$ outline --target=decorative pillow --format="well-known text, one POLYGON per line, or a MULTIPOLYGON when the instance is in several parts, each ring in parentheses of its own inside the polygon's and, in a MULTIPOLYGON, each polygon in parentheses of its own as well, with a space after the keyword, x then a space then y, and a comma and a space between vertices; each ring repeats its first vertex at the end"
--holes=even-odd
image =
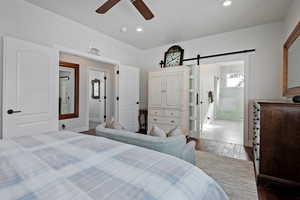
POLYGON ((180 128, 177 127, 173 129, 168 133, 167 132, 167 137, 170 137, 182 135, 182 132, 180 128))
POLYGON ((165 137, 163 138, 167 137, 167 135, 163 130, 156 126, 153 126, 149 134, 150 136, 161 137, 165 137))
POLYGON ((111 124, 111 128, 113 129, 120 130, 124 130, 125 128, 117 121, 113 121, 111 124))
POLYGON ((125 130, 125 129, 119 122, 114 120, 114 118, 112 118, 112 119, 106 122, 105 128, 120 130, 125 130))
POLYGON ((108 120, 106 123, 105 128, 112 128, 112 125, 114 121, 114 118, 111 118, 111 120, 108 120))

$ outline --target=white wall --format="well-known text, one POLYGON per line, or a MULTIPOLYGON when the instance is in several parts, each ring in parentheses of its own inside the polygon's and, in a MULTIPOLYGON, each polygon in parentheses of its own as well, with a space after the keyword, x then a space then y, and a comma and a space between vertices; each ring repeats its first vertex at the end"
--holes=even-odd
POLYGON ((286 16, 285 23, 285 39, 287 39, 292 31, 293 31, 300 19, 300 1, 298 0, 293 0, 292 4, 290 5, 290 9, 288 11, 287 18, 286 16))
MULTIPOLYGON (((103 56, 120 62, 124 64, 137 66, 137 58, 140 54, 140 50, 136 48, 107 36, 85 26, 46 10, 33 5, 22 0, 0 0, 0 38, 5 35, 10 36, 29 41, 50 46, 57 45, 83 52, 87 52, 90 45, 93 47, 99 48, 103 56)), ((81 119, 78 123, 70 121, 66 124, 76 128, 86 126, 86 124, 81 119)), ((0 87, 2 83, 2 61, 0 63, 0 87)), ((2 91, 0 91, 0 102, 2 107, 2 91)), ((0 61, 2 60, 2 48, 0 48, 0 55, 1 53, 0 61)), ((2 38, 0 47, 2 47, 2 38)))
POLYGON ((112 65, 98 62, 84 58, 79 57, 70 55, 65 53, 60 53, 60 60, 67 62, 75 63, 80 65, 80 89, 79 94, 80 92, 79 105, 79 118, 70 119, 64 120, 59 120, 59 127, 61 128, 63 124, 65 125, 67 130, 72 130, 77 132, 82 131, 87 131, 89 128, 89 114, 88 110, 89 88, 89 69, 102 70, 100 71, 106 72, 107 76, 107 116, 109 120, 114 114, 114 104, 111 102, 114 102, 114 87, 115 89, 114 80, 115 77, 114 72, 114 66, 112 65))
MULTIPOLYGON (((178 43, 181 46, 185 49, 185 58, 196 57, 197 53, 203 56, 208 55, 242 50, 256 48, 256 55, 252 61, 251 78, 250 85, 251 85, 249 97, 251 99, 261 99, 266 98, 270 99, 278 98, 281 96, 282 86, 281 82, 282 66, 282 46, 284 38, 283 27, 283 22, 278 22, 235 31, 201 38, 178 43)), ((158 63, 163 59, 164 52, 173 44, 144 51, 139 62, 143 70, 141 86, 141 101, 147 106, 147 77, 144 72, 153 67, 159 67, 158 63)))
POLYGON ((7 35, 42 44, 54 45, 55 44, 80 51, 87 52, 90 45, 100 49, 101 53, 104 57, 110 58, 119 61, 123 64, 136 65, 137 63, 137 57, 141 50, 116 40, 110 37, 100 33, 85 26, 49 11, 38 7, 22 0, 0 0, 0 36, 7 35))

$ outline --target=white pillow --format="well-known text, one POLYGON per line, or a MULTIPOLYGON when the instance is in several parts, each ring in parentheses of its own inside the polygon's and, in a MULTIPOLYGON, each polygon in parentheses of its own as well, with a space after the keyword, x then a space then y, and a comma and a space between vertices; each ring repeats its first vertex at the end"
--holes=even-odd
POLYGON ((113 129, 120 130, 124 130, 125 128, 117 121, 113 121, 111 124, 111 128, 113 129))
POLYGON ((106 121, 105 129, 106 128, 112 128, 112 125, 114 121, 114 118, 109 119, 111 120, 106 121))
POLYGON ((170 137, 182 135, 182 132, 180 128, 177 127, 173 129, 167 134, 167 137, 170 137))
POLYGON ((167 135, 163 130, 156 126, 153 126, 149 134, 151 136, 159 137, 163 137, 166 138, 167 136, 167 135))
POLYGON ((120 130, 125 130, 125 129, 119 122, 114 120, 114 118, 111 118, 111 120, 107 121, 105 127, 106 128, 120 130))

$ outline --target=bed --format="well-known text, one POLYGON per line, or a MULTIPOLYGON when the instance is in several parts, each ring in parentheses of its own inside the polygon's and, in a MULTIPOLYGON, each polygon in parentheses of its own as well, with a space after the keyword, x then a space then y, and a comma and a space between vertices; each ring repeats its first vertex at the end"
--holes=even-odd
POLYGON ((198 168, 186 162, 174 157, 154 151, 114 141, 100 137, 90 136, 66 131, 62 131, 17 137, 0 141, 0 200, 119 200, 220 200, 229 199, 217 183, 198 168))

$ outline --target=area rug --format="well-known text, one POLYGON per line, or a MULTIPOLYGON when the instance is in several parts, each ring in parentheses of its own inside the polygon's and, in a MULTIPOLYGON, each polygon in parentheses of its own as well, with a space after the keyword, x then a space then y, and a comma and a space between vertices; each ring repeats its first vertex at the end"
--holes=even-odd
POLYGON ((197 151, 197 166, 200 168, 215 180, 224 190, 228 196, 232 200, 257 200, 258 198, 253 163, 249 161, 239 160, 227 157, 220 156, 205 152, 197 151))

